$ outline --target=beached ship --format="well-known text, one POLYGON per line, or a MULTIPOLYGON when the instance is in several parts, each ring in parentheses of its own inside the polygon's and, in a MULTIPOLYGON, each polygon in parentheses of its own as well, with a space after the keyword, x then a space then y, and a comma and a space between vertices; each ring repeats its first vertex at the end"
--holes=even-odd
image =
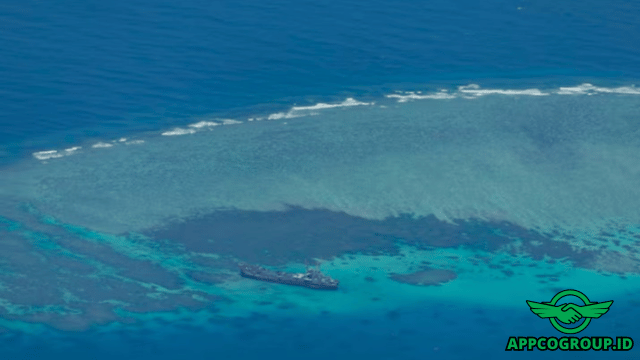
POLYGON ((339 281, 323 274, 319 271, 314 269, 308 268, 306 273, 289 273, 269 270, 258 266, 241 263, 239 264, 241 275, 242 277, 263 281, 290 285, 301 286, 314 289, 321 289, 334 290, 338 288, 339 281))

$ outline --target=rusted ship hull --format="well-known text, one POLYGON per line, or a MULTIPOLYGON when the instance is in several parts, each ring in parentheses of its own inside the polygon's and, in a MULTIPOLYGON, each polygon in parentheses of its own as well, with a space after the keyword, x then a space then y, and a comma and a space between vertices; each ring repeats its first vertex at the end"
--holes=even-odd
POLYGON ((305 273, 288 273, 276 271, 272 271, 255 265, 239 264, 240 272, 243 277, 261 281, 297 286, 307 287, 313 289, 330 290, 334 290, 338 289, 339 281, 333 279, 327 276, 321 274, 317 271, 309 270, 305 273))

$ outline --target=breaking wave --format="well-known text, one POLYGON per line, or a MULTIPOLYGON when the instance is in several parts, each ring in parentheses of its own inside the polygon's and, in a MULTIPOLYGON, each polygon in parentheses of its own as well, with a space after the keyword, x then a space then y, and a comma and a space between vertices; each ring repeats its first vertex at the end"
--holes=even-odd
MULTIPOLYGON (((526 89, 483 89, 477 84, 471 84, 458 87, 456 91, 451 91, 447 89, 442 89, 433 92, 413 91, 398 91, 392 94, 387 94, 384 98, 393 99, 400 103, 416 100, 449 100, 458 98, 467 99, 475 99, 481 97, 493 95, 508 96, 530 96, 571 95, 577 96, 582 95, 612 94, 627 95, 640 95, 640 89, 633 85, 617 87, 603 87, 585 83, 577 86, 561 87, 555 89, 541 90, 536 88, 526 89)), ((250 116, 245 120, 249 122, 267 120, 271 121, 291 119, 318 115, 325 110, 358 106, 368 106, 375 105, 375 102, 367 102, 359 101, 353 98, 348 98, 338 103, 319 103, 308 106, 293 106, 287 111, 277 112, 262 116, 250 116)), ((195 134, 200 131, 210 130, 223 125, 236 125, 245 122, 237 119, 215 119, 211 120, 204 120, 182 127, 177 127, 159 132, 163 136, 178 136, 195 134)), ((39 160, 44 161, 60 158, 77 153, 81 147, 73 147, 65 150, 47 150, 32 153, 33 157, 39 160)), ((90 146, 95 149, 111 148, 119 143, 128 145, 145 143, 143 140, 128 141, 125 137, 111 142, 100 141, 90 146)), ((383 108, 387 105, 379 105, 383 108)))

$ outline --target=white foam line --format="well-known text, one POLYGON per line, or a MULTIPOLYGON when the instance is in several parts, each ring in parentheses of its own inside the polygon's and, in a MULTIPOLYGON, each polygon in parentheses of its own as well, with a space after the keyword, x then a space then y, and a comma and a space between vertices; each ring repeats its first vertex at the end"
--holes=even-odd
POLYGON ((393 94, 385 96, 388 98, 397 98, 399 102, 406 102, 410 100, 436 99, 452 99, 457 97, 452 94, 447 93, 446 90, 442 90, 442 91, 438 93, 425 95, 421 95, 420 92, 414 93, 410 91, 407 95, 393 94))
POLYGON ((65 149, 65 153, 68 155, 69 155, 75 152, 80 149, 82 148, 77 146, 75 147, 73 147, 65 149))
POLYGON ((288 119, 300 117, 305 116, 304 114, 297 114, 290 112, 287 113, 281 112, 277 113, 271 114, 267 117, 267 120, 271 120, 288 119))
POLYGON ((175 128, 175 129, 168 131, 162 133, 161 135, 166 136, 176 136, 183 135, 192 134, 196 132, 197 131, 193 129, 189 129, 175 128))
POLYGON ((508 89, 507 90, 501 89, 488 89, 482 90, 479 85, 475 84, 469 84, 471 85, 461 86, 458 89, 459 92, 465 94, 470 94, 477 97, 481 96, 494 94, 507 95, 517 95, 540 96, 544 96, 549 95, 549 93, 545 93, 537 89, 514 90, 508 89))
POLYGON ((640 88, 636 88, 635 85, 612 88, 602 87, 598 87, 588 83, 572 87, 560 87, 558 90, 546 92, 536 89, 481 89, 479 85, 473 84, 458 87, 458 91, 449 94, 445 89, 438 92, 423 95, 420 91, 416 92, 409 92, 395 91, 395 94, 384 95, 385 97, 398 99, 398 102, 406 102, 411 100, 434 99, 450 99, 459 97, 471 99, 486 95, 529 96, 546 96, 551 94, 566 95, 593 95, 599 93, 634 95, 640 95, 640 88))
POLYGON ((588 83, 573 87, 560 87, 556 94, 563 95, 582 95, 586 94, 588 95, 596 93, 612 93, 621 94, 636 95, 640 95, 640 89, 636 88, 633 86, 620 87, 614 88, 598 87, 588 83))
POLYGON ((62 154, 57 152, 57 150, 51 150, 49 151, 42 151, 33 153, 32 155, 36 158, 40 160, 45 160, 53 158, 59 158, 65 156, 62 154))
MULTIPOLYGON (((219 119, 220 122, 206 121, 202 121, 192 124, 188 125, 191 129, 187 130, 188 131, 193 131, 192 129, 199 129, 209 128, 222 125, 226 125, 241 124, 242 122, 237 120, 229 119, 219 119)), ((182 135, 182 133, 178 134, 171 134, 174 135, 182 135)), ((254 119, 249 119, 250 122, 254 119)), ((177 130, 179 129, 175 129, 173 130, 177 130)), ((192 133, 194 132, 190 132, 188 133, 192 133)))
MULTIPOLYGON (((440 100, 460 97, 471 99, 486 95, 500 95, 515 96, 519 95, 534 96, 545 96, 550 94, 567 95, 593 95, 599 93, 634 95, 640 95, 640 88, 636 88, 635 85, 612 88, 598 87, 588 83, 570 87, 560 87, 557 91, 545 92, 535 89, 526 89, 522 90, 510 89, 481 89, 479 85, 473 84, 458 87, 458 92, 450 93, 444 89, 437 92, 424 94, 420 91, 412 92, 395 91, 395 94, 384 95, 388 98, 395 98, 399 102, 406 102, 412 100, 433 99, 440 100)), ((280 112, 271 114, 266 117, 247 118, 249 122, 254 121, 289 119, 307 116, 318 115, 319 113, 313 111, 343 107, 375 105, 375 103, 360 102, 352 98, 347 98, 343 102, 334 104, 320 103, 310 106, 294 106, 287 112, 280 112)), ((188 125, 188 129, 176 128, 162 133, 163 136, 173 136, 193 134, 198 130, 223 125, 241 124, 241 121, 230 119, 221 119, 220 122, 202 121, 188 125)), ((67 156, 76 153, 82 147, 72 147, 60 152, 53 150, 36 152, 32 154, 36 159, 45 160, 67 156)), ((107 148, 112 147, 118 142, 129 145, 145 143, 143 140, 127 141, 127 138, 123 137, 110 143, 100 142, 94 144, 91 148, 107 148)))
MULTIPOLYGON (((352 98, 348 98, 340 103, 334 104, 320 103, 310 106, 295 106, 291 108, 288 112, 281 112, 270 114, 267 118, 267 120, 271 120, 288 119, 306 116, 315 115, 319 115, 313 110, 320 110, 343 107, 362 106, 372 105, 375 103, 371 103, 361 102, 356 100, 352 98)), ((261 118, 255 118, 254 120, 261 120, 261 118)), ((252 121, 252 119, 248 120, 252 121)))
POLYGON ((341 103, 337 104, 333 104, 319 103, 315 105, 311 106, 301 107, 293 107, 290 111, 298 111, 319 110, 333 108, 342 107, 357 106, 361 106, 372 105, 373 103, 360 102, 352 98, 348 98, 341 103))
POLYGON ((189 127, 199 129, 204 128, 213 127, 221 125, 220 123, 208 121, 200 121, 200 122, 188 125, 189 127))
POLYGON ((41 160, 46 160, 56 158, 62 158, 60 157, 71 155, 81 148, 82 147, 70 147, 72 148, 68 148, 61 152, 56 151, 58 150, 53 150, 43 151, 32 153, 32 154, 36 159, 41 160))

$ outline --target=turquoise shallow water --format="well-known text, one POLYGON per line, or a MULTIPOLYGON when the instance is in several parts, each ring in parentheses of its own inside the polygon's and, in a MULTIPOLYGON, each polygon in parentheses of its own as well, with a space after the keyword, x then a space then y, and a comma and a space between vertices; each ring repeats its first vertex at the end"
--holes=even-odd
POLYGON ((5 4, 0 9, 0 127, 0 354, 6 359, 274 358, 469 359, 564 357, 630 358, 631 353, 504 352, 508 336, 561 336, 548 322, 533 315, 524 301, 549 301, 558 291, 575 287, 594 301, 615 300, 609 312, 592 323, 581 336, 638 336, 637 315, 640 228, 640 170, 638 60, 638 6, 592 1, 573 6, 551 3, 385 3, 239 2, 183 3, 137 1, 107 5, 5 4), (308 261, 342 282, 338 292, 321 292, 242 279, 236 270, 238 260, 287 271, 301 271, 308 261))

